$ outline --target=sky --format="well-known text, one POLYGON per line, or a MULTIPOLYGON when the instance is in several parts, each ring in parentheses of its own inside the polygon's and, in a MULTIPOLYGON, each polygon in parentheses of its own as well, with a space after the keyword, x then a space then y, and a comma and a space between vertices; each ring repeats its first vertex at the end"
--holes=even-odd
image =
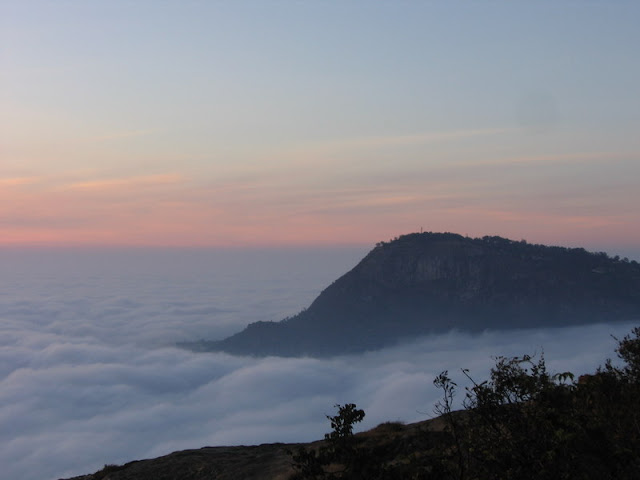
POLYGON ((0 245, 220 246, 367 245, 413 231, 449 231, 474 236, 491 235, 623 253, 640 251, 640 56, 639 3, 630 1, 448 2, 150 1, 0 1, 0 245))

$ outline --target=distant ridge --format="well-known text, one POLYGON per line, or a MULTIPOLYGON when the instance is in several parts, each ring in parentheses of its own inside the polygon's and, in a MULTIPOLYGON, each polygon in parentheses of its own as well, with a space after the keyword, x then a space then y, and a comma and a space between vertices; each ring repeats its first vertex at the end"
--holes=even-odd
POLYGON ((255 322, 239 333, 220 341, 189 344, 196 350, 223 351, 235 354, 294 356, 328 356, 378 349, 415 336, 452 330, 478 332, 483 330, 577 325, 591 323, 634 320, 640 318, 640 264, 603 253, 590 253, 583 249, 531 244, 495 236, 478 238, 465 237, 457 234, 428 232, 404 235, 389 242, 381 242, 350 271, 335 281, 318 296, 308 309, 280 322, 255 322))

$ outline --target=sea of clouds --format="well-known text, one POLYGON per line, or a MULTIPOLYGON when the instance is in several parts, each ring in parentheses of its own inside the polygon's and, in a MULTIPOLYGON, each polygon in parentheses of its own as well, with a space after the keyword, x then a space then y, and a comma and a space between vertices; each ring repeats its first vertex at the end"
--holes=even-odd
POLYGON ((48 480, 94 472, 104 465, 158 456, 177 450, 207 446, 319 440, 329 429, 325 415, 334 413, 333 404, 354 402, 367 413, 360 430, 370 428, 384 421, 417 421, 431 418, 440 393, 433 385, 433 378, 446 368, 462 386, 461 368, 469 368, 476 378, 485 379, 495 356, 544 353, 548 366, 555 371, 590 372, 614 355, 615 339, 628 333, 634 324, 594 325, 588 327, 485 333, 479 336, 451 333, 417 340, 410 344, 361 355, 325 359, 303 358, 249 358, 217 353, 195 353, 173 347, 175 342, 226 337, 256 320, 278 320, 305 308, 321 290, 356 264, 367 252, 361 248, 328 249, 260 250, 0 250, 0 450, 1 480, 48 480))

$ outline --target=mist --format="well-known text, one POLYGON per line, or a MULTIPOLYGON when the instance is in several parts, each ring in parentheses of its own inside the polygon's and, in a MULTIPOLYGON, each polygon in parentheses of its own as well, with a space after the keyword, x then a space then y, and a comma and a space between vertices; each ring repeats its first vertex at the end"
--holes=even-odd
POLYGON ((53 479, 93 472, 108 464, 158 456, 177 450, 207 446, 309 441, 321 438, 329 429, 325 416, 334 413, 333 404, 354 402, 367 413, 361 429, 367 429, 385 421, 419 421, 434 417, 433 406, 441 396, 431 381, 445 369, 462 386, 457 401, 462 401, 464 381, 459 369, 468 367, 475 378, 485 379, 496 355, 543 354, 551 371, 591 372, 614 354, 616 339, 631 331, 632 323, 526 331, 488 332, 473 336, 457 332, 424 338, 396 347, 358 355, 325 359, 303 358, 250 358, 217 353, 195 353, 173 347, 174 342, 222 338, 257 320, 278 320, 307 306, 321 290, 356 264, 368 249, 355 248, 239 251, 227 250, 90 250, 83 251, 1 250, 2 272, 0 288, 0 457, 4 478, 16 480, 53 479))

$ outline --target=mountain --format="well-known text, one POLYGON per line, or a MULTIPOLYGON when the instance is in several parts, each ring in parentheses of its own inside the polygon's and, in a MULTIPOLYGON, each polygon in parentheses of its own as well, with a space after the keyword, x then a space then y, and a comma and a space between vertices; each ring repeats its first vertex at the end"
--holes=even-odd
POLYGON ((599 322, 626 321, 640 318, 640 264, 603 253, 590 253, 583 249, 539 245, 497 237, 472 238, 450 233, 413 233, 379 244, 350 271, 328 286, 306 310, 279 322, 255 322, 237 334, 220 341, 203 341, 189 346, 197 350, 230 352, 234 354, 294 356, 328 356, 377 349, 420 335, 445 332, 453 329, 472 332, 494 329, 564 326, 599 322))

